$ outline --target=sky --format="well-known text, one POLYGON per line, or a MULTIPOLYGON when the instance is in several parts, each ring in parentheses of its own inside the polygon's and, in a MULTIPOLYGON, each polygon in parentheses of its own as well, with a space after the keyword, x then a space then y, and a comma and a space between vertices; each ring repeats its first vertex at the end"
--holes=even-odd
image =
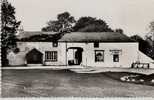
POLYGON ((150 22, 154 20, 154 12, 153 14, 154 6, 154 0, 8 0, 16 9, 16 15, 17 19, 22 21, 22 25, 25 31, 41 31, 41 28, 44 27, 49 20, 55 20, 57 15, 58 14, 67 11, 73 16, 74 16, 76 20, 80 18, 78 17, 85 16, 89 16, 93 17, 100 18, 106 21, 110 27, 114 29, 119 28, 123 29, 125 34, 129 36, 136 34, 141 35, 139 36, 144 36, 149 30, 148 26, 150 22))

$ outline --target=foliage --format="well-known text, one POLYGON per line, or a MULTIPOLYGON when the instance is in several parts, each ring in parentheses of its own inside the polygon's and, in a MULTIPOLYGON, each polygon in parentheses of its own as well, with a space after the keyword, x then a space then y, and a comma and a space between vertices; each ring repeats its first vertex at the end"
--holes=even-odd
POLYGON ((118 29, 114 30, 110 28, 104 20, 95 18, 93 17, 80 17, 78 21, 76 22, 73 16, 70 15, 70 13, 66 12, 62 13, 57 15, 57 20, 51 20, 47 22, 47 26, 42 28, 42 31, 49 32, 47 31, 59 32, 63 33, 68 32, 73 32, 71 31, 78 32, 118 32, 123 33, 123 30, 122 29, 118 29), (73 25, 74 23, 74 27, 73 25))
POLYGON ((85 32, 110 32, 114 31, 110 28, 109 27, 106 22, 100 19, 98 19, 91 17, 83 17, 79 18, 79 19, 76 23, 74 27, 73 26, 74 31, 85 32))
POLYGON ((20 49, 19 48, 15 48, 14 51, 15 55, 16 54, 20 52, 20 49))
POLYGON ((151 47, 151 49, 149 50, 152 57, 154 60, 154 21, 152 21, 149 25, 149 27, 150 31, 146 34, 145 39, 150 45, 151 47))
POLYGON ((143 52, 145 54, 153 59, 154 59, 154 54, 152 52, 152 48, 148 41, 144 40, 144 39, 137 35, 133 35, 135 36, 131 36, 131 39, 135 39, 134 40, 139 42, 139 50, 143 52))
POLYGON ((50 21, 48 22, 46 27, 42 28, 42 31, 46 31, 44 32, 51 31, 58 32, 61 28, 61 26, 59 22, 57 21, 50 21))
POLYGON ((57 34, 46 34, 34 35, 27 38, 23 38, 18 40, 18 41, 27 42, 39 42, 37 41, 43 42, 47 42, 56 41, 62 37, 64 35, 60 33, 55 33, 57 34))
POLYGON ((145 37, 146 39, 147 40, 150 42, 151 40, 151 44, 154 45, 152 42, 154 42, 154 21, 150 23, 149 26, 150 32, 149 30, 148 35, 147 33, 145 37))
POLYGON ((115 32, 122 33, 124 33, 122 29, 116 29, 115 32))
POLYGON ((154 21, 152 21, 149 26, 151 32, 154 32, 154 21))
POLYGON ((60 32, 67 32, 72 31, 72 27, 75 22, 75 20, 73 16, 71 16, 69 12, 65 12, 57 15, 57 20, 50 20, 47 24, 47 26, 42 28, 42 31, 46 31, 47 33, 47 31, 60 32))
POLYGON ((2 54, 2 65, 5 65, 6 63, 6 59, 7 51, 8 49, 12 49, 16 48, 16 35, 15 35, 17 31, 17 29, 19 26, 21 22, 16 20, 15 13, 15 9, 11 4, 6 1, 4 2, 2 2, 1 7, 1 21, 2 19, 1 32, 2 32, 1 36, 2 46, 1 44, 2 54))

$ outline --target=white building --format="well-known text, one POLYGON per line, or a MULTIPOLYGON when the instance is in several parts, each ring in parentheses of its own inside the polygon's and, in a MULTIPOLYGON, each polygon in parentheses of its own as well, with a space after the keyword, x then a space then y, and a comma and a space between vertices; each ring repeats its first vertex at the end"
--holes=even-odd
MULTIPOLYGON (((139 62, 139 59, 138 42, 136 42, 125 35, 120 33, 110 32, 71 32, 73 33, 68 33, 61 37, 58 41, 52 42, 52 40, 50 41, 22 41, 18 41, 17 44, 19 51, 17 54, 11 53, 8 56, 10 66, 11 65, 15 65, 13 66, 19 65, 40 64, 47 66, 53 65, 58 66, 71 66, 75 65, 97 67, 122 67, 127 68, 131 67, 133 63, 139 62)), ((31 32, 27 33, 26 32, 21 34, 20 38, 29 36, 26 34, 32 34, 31 32)), ((150 63, 149 60, 145 62, 142 63, 150 63)), ((40 32, 35 32, 36 34, 40 34, 40 32)), ((48 32, 48 34, 54 34, 49 32, 48 32)))

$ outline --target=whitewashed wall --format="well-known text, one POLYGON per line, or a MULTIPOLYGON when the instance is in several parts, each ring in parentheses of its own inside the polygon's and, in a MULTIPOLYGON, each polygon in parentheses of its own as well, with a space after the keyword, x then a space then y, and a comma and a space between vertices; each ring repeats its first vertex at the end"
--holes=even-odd
POLYGON ((18 54, 11 58, 11 55, 9 58, 10 53, 8 56, 8 59, 11 59, 8 61, 11 61, 10 65, 22 65, 21 62, 25 63, 23 64, 27 63, 25 62, 26 60, 25 57, 27 53, 31 50, 35 48, 41 52, 43 53, 43 63, 45 60, 45 51, 57 51, 58 53, 58 61, 56 62, 46 62, 43 64, 48 65, 66 65, 66 60, 65 62, 66 58, 65 60, 66 56, 66 50, 65 52, 66 48, 66 44, 64 43, 58 43, 58 47, 54 47, 52 46, 52 42, 18 42, 17 45, 20 50, 20 52, 18 54), (22 59, 23 60, 25 60, 25 61, 20 61, 20 62, 18 61, 22 59), (12 59, 13 58, 15 59, 12 59))
POLYGON ((26 61, 25 57, 26 53, 27 53, 34 48, 38 49, 38 50, 44 54, 43 56, 43 60, 45 60, 45 51, 58 51, 58 61, 56 62, 45 62, 45 65, 66 65, 68 62, 69 56, 67 52, 66 53, 66 48, 73 47, 79 47, 83 48, 82 59, 82 65, 88 66, 99 67, 130 67, 132 63, 137 61, 138 57, 138 43, 100 43, 99 48, 94 48, 94 44, 92 43, 67 43, 67 44, 63 42, 58 43, 58 47, 52 47, 52 42, 18 42, 17 44, 20 51, 18 54, 13 57, 12 58, 8 56, 9 58, 7 59, 11 59, 10 62, 11 65, 22 65, 21 62, 24 64, 26 63, 25 60, 26 61), (95 62, 95 50, 104 50, 104 62, 95 62), (122 50, 122 54, 119 57, 119 62, 113 62, 113 56, 110 51, 111 50, 115 50, 116 49, 122 50), (23 61, 21 61, 22 59, 23 61))
POLYGON ((82 47, 83 49, 83 56, 82 54, 83 59, 82 64, 86 66, 90 66, 105 67, 130 67, 132 63, 136 61, 138 57, 137 50, 138 52, 138 43, 100 43, 99 48, 94 48, 94 44, 92 43, 68 43, 67 46, 67 48, 72 47, 82 47), (104 50, 104 62, 95 62, 95 50, 104 50), (121 57, 119 58, 119 62, 113 62, 113 54, 112 56, 110 50, 114 50, 115 49, 120 49, 122 50, 122 54, 118 57, 121 57))

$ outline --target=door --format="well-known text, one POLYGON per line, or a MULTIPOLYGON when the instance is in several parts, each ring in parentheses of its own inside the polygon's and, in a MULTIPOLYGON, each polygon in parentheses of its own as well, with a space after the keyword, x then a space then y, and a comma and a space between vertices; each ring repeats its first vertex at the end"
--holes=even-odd
POLYGON ((31 50, 28 54, 27 52, 26 58, 27 60, 27 64, 42 64, 43 58, 43 54, 39 51, 35 49, 31 50))
POLYGON ((79 48, 75 53, 75 58, 76 62, 75 63, 76 65, 80 65, 82 61, 82 52, 79 48))

